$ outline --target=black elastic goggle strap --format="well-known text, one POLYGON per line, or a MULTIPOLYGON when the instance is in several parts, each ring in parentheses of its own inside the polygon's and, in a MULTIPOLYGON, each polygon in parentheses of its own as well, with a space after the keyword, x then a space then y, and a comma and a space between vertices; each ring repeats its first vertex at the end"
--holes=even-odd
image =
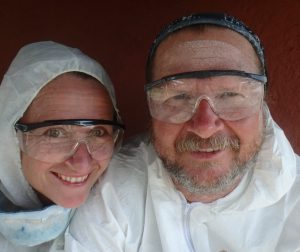
POLYGON ((15 125, 15 129, 24 132, 28 132, 28 131, 43 127, 58 125, 69 125, 84 126, 105 125, 111 125, 118 128, 125 129, 124 125, 118 122, 109 120, 105 120, 85 119, 68 119, 64 120, 49 120, 37 123, 35 123, 25 124, 17 122, 15 125))
MULTIPOLYGON (((179 30, 184 28, 189 27, 196 25, 214 25, 223 27, 228 28, 240 34, 246 38, 251 44, 255 50, 258 57, 261 63, 263 71, 263 74, 267 76, 264 53, 263 47, 257 35, 246 26, 243 22, 239 20, 234 17, 224 13, 200 13, 198 14, 193 14, 189 16, 185 16, 178 19, 172 22, 164 28, 160 32, 152 44, 148 56, 146 70, 147 68, 147 73, 152 64, 153 58, 156 50, 160 43, 168 36, 172 33, 179 30)), ((147 81, 149 81, 149 76, 146 76, 147 81)))
POLYGON ((156 86, 171 81, 179 79, 197 78, 201 79, 202 78, 206 78, 224 76, 238 76, 252 79, 256 81, 261 82, 264 86, 267 82, 267 78, 265 75, 250 73, 242 71, 236 70, 201 70, 203 71, 198 71, 186 72, 173 75, 167 76, 155 81, 149 83, 145 85, 145 91, 147 91, 156 86))

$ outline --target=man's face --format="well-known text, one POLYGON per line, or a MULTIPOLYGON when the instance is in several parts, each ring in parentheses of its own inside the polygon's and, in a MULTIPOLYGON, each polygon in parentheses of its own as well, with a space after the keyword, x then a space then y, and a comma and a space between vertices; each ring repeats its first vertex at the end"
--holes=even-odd
MULTIPOLYGON (((23 153, 21 159, 24 176, 31 185, 38 193, 40 198, 46 204, 53 202, 64 207, 72 208, 77 207, 85 201, 93 185, 106 168, 109 161, 108 159, 100 161, 95 160, 90 154, 86 144, 80 144, 72 156, 61 162, 45 162, 37 160, 23 153)), ((103 86, 93 79, 85 79, 69 74, 63 74, 46 85, 39 93, 26 111, 21 121, 23 123, 34 123, 49 120, 76 119, 101 119, 112 120, 112 104, 108 94, 103 86)), ((77 126, 73 126, 78 128, 76 134, 88 134, 88 128, 77 126)))
MULTIPOLYGON (((263 117, 262 106, 246 118, 234 121, 223 120, 215 113, 207 100, 203 100, 199 103, 196 111, 191 119, 183 123, 177 124, 165 122, 152 118, 152 135, 155 148, 166 168, 170 173, 177 188, 182 191, 188 201, 195 201, 210 202, 226 195, 234 189, 247 169, 250 162, 257 152, 261 144, 263 136, 263 117), (226 141, 230 143, 225 149, 220 147, 226 141)), ((201 33, 187 30, 174 34, 161 43, 157 50, 154 60, 153 69, 153 80, 157 80, 163 77, 179 73, 203 70, 238 70, 253 73, 259 73, 257 56, 249 42, 240 35, 230 30, 210 27, 201 33)), ((202 92, 200 85, 197 92, 202 92)))

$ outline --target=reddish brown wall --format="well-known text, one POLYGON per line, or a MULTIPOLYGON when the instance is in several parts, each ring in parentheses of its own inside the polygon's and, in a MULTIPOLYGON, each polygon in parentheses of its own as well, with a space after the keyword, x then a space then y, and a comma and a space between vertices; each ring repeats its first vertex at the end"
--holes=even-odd
POLYGON ((285 1, 275 0, 222 0, 153 0, 144 2, 140 0, 122 1, 87 1, 55 0, 51 1, 31 0, 24 1, 10 0, 2 0, 0 10, 0 29, 1 33, 0 52, 0 76, 2 76, 18 49, 26 43, 42 40, 52 40, 70 45, 79 48, 102 63, 110 74, 115 85, 119 103, 124 120, 127 126, 127 137, 147 127, 149 119, 143 91, 144 77, 144 67, 148 49, 154 37, 161 27, 174 18, 194 12, 203 11, 225 11, 240 18, 254 30, 261 38, 265 47, 270 76, 270 93, 271 101, 270 105, 273 116, 278 123, 285 131, 298 153, 300 153, 300 117, 299 113, 300 103, 300 1, 296 0, 285 1))

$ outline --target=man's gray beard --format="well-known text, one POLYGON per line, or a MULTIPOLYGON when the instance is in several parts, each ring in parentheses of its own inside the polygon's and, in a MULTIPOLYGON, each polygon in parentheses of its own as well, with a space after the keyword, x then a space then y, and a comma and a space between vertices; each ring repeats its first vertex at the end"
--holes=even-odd
MULTIPOLYGON (((218 177, 209 183, 200 183, 196 176, 192 176, 186 173, 185 169, 178 162, 169 160, 160 153, 158 154, 162 161, 166 170, 168 171, 175 183, 179 184, 188 191, 193 194, 204 195, 214 195, 225 191, 231 187, 237 182, 239 178, 242 178, 245 173, 254 166, 260 145, 252 146, 254 152, 249 155, 246 161, 241 161, 238 157, 233 161, 231 169, 224 175, 218 177)), ((240 147, 238 138, 230 138, 222 136, 211 137, 210 139, 203 139, 193 134, 181 140, 175 144, 177 153, 181 153, 187 151, 196 151, 205 148, 222 149, 229 148, 238 154, 240 147)), ((200 169, 208 169, 213 168, 216 164, 212 162, 202 162, 200 169)), ((152 142, 155 141, 152 134, 152 142)))

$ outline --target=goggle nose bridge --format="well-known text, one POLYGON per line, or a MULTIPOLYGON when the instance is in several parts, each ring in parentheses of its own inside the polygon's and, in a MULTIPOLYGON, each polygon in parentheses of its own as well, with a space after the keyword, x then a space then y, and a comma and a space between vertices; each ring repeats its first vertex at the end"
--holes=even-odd
POLYGON ((198 96, 194 105, 194 107, 192 111, 193 116, 194 115, 198 108, 202 100, 206 100, 209 104, 209 105, 215 114, 217 114, 215 110, 213 102, 211 98, 207 95, 203 94, 203 95, 198 96))
POLYGON ((87 140, 88 136, 81 138, 74 138, 73 141, 72 147, 71 149, 70 156, 74 155, 74 154, 81 144, 83 143, 85 144, 89 154, 92 155, 92 153, 89 145, 89 141, 87 140))

